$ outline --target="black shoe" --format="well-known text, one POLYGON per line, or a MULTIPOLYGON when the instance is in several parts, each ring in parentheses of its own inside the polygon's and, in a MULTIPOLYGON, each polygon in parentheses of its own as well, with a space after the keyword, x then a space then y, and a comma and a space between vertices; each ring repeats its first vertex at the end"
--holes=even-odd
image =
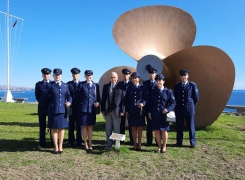
POLYGON ((58 154, 58 151, 54 151, 51 153, 55 154, 58 154))
POLYGON ((62 154, 64 152, 62 151, 58 151, 59 154, 62 154))
POLYGON ((161 149, 160 153, 166 153, 166 150, 161 149))
POLYGON ((69 144, 70 147, 74 147, 74 144, 69 144))
POLYGON ((38 148, 40 150, 44 148, 44 146, 38 145, 37 149, 38 148))
POLYGON ((182 147, 182 144, 180 144, 176 143, 175 145, 174 143, 174 147, 182 147))
POLYGON ((192 145, 188 148, 196 148, 196 145, 192 145))
POLYGON ((160 153, 161 151, 159 147, 158 149, 153 152, 157 153, 160 153))
POLYGON ((113 146, 107 146, 103 149, 107 151, 108 150, 113 146))

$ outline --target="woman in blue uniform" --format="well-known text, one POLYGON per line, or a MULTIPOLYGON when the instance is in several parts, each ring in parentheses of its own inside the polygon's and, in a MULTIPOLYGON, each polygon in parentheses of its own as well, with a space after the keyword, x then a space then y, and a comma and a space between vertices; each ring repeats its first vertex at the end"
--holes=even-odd
POLYGON ((135 150, 141 150, 142 129, 142 126, 145 126, 144 110, 143 109, 145 106, 147 102, 148 98, 147 88, 139 83, 140 79, 140 75, 138 72, 134 72, 131 76, 133 85, 129 86, 126 92, 125 101, 126 99, 125 106, 126 117, 128 117, 128 123, 132 130, 132 134, 134 147, 135 150), (138 140, 138 146, 137 143, 137 138, 138 140))
POLYGON ((93 127, 96 123, 96 118, 95 107, 99 106, 101 101, 100 98, 99 89, 99 85, 96 83, 92 82, 93 73, 91 70, 87 70, 84 72, 86 81, 82 83, 80 83, 78 92, 79 102, 78 113, 79 111, 79 123, 81 126, 82 130, 82 134, 84 141, 85 150, 88 151, 92 151, 92 135, 93 127), (88 138, 88 143, 87 141, 88 138))
POLYGON ((170 128, 169 126, 169 122, 166 122, 166 114, 174 109, 174 108, 176 104, 174 96, 172 90, 168 89, 164 86, 165 81, 165 77, 161 74, 157 74, 155 78, 157 88, 153 89, 151 95, 150 93, 149 108, 149 117, 152 121, 152 127, 154 131, 155 129, 155 137, 157 142, 158 148, 155 152, 159 152, 164 153, 166 152, 166 146, 168 138, 168 132, 170 128), (161 144, 161 139, 160 134, 162 133, 163 144, 161 144))
POLYGON ((51 130, 51 133, 54 144, 54 154, 63 153, 63 146, 64 132, 64 128, 68 127, 68 124, 66 111, 65 106, 67 107, 71 105, 72 99, 70 95, 69 89, 67 84, 62 82, 61 80, 62 74, 62 70, 60 69, 54 69, 53 72, 54 81, 52 83, 48 84, 48 126, 51 130), (58 144, 58 140, 59 138, 59 142, 58 144))

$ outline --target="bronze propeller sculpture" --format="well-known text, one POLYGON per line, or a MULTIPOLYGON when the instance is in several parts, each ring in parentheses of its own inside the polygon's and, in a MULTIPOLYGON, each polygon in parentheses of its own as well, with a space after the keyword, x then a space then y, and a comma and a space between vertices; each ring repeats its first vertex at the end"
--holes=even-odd
MULTIPOLYGON (((212 124, 219 116, 225 107, 228 101, 233 88, 235 77, 235 68, 233 63, 229 56, 219 48, 208 46, 198 46, 192 47, 196 34, 196 25, 191 15, 179 8, 167 6, 146 6, 128 11, 121 15, 116 21, 113 28, 113 37, 118 46, 127 54, 138 62, 137 71, 141 74, 143 81, 148 79, 147 67, 151 66, 157 69, 159 73, 162 72, 166 78, 166 87, 173 89, 176 82, 180 81, 178 70, 182 69, 186 69, 190 70, 190 81, 194 81, 198 84, 200 96, 200 100, 196 106, 196 119, 195 123, 196 127, 203 127, 212 124)), ((116 67, 115 71, 119 73, 123 67, 116 67)), ((104 74, 98 84, 104 83, 104 74)))

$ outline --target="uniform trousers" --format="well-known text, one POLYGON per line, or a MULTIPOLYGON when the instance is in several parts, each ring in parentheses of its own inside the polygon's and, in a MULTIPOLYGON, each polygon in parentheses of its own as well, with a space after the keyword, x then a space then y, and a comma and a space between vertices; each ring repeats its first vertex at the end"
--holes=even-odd
POLYGON ((195 122, 194 115, 186 115, 176 114, 176 118, 177 134, 177 143, 178 145, 182 145, 183 136, 184 124, 184 119, 185 121, 189 131, 189 135, 190 145, 192 146, 196 146, 196 140, 195 129, 195 125, 194 120, 195 122))
POLYGON ((147 141, 147 145, 152 145, 153 134, 152 130, 153 132, 152 127, 152 121, 153 120, 149 119, 148 115, 146 115, 147 122, 146 133, 147 141))
POLYGON ((69 122, 68 126, 69 124, 68 135, 68 140, 70 145, 74 145, 75 139, 74 130, 75 132, 75 126, 76 128, 76 141, 77 145, 81 145, 82 140, 81 135, 81 128, 78 121, 78 114, 71 114, 73 115, 69 116, 69 122))
MULTIPOLYGON (((122 116, 121 119, 120 130, 120 134, 125 134, 125 130, 126 116, 122 116)), ((132 133, 131 126, 128 126, 129 134, 130 138, 130 142, 133 142, 132 133)))
POLYGON ((109 139, 110 135, 111 137, 112 131, 112 127, 114 131, 114 133, 119 133, 120 135, 120 127, 121 121, 121 117, 117 117, 115 112, 114 110, 110 112, 107 112, 106 116, 104 116, 104 117, 106 121, 106 138, 107 146, 112 146, 113 140, 109 139))
MULTIPOLYGON (((47 115, 44 113, 40 113, 39 115, 38 113, 39 123, 39 144, 41 147, 45 147, 46 145, 46 119, 47 115)), ((53 145, 53 142, 52 137, 50 132, 51 145, 52 143, 53 145)))

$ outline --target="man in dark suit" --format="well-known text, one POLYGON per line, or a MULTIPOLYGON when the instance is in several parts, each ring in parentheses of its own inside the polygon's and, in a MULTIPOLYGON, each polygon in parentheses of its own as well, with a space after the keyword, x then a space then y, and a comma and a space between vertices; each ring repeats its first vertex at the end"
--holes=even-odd
POLYGON ((70 91, 70 94, 72 98, 72 106, 71 104, 72 110, 72 115, 69 116, 69 120, 68 137, 68 141, 70 146, 74 146, 75 138, 74 134, 75 126, 76 128, 76 143, 79 147, 80 146, 82 141, 81 134, 81 129, 79 124, 78 123, 78 103, 78 89, 80 81, 79 82, 80 70, 77 68, 72 68, 71 71, 73 80, 67 83, 70 91))
MULTIPOLYGON (((156 85, 155 78, 157 70, 153 68, 151 68, 148 70, 149 76, 149 80, 143 82, 143 86, 144 85, 147 87, 148 93, 149 98, 151 95, 152 88, 153 89, 157 87, 156 85)), ((146 113, 147 125, 146 131, 147 143, 148 146, 152 145, 153 134, 152 129, 152 122, 149 118, 147 113, 146 113)), ((145 110, 146 108, 146 112, 148 112, 149 107, 146 104, 145 110)))
MULTIPOLYGON (((35 96, 38 103, 38 109, 39 127, 39 142, 38 149, 41 149, 46 146, 46 136, 45 138, 46 132, 46 119, 48 107, 48 103, 47 94, 48 85, 51 81, 50 80, 50 76, 51 70, 48 68, 43 68, 42 70, 41 68, 42 76, 43 80, 36 83, 35 88, 35 96)), ((53 144, 52 138, 50 134, 51 143, 53 144)))
POLYGON ((182 146, 183 137, 183 133, 184 121, 185 119, 189 132, 189 137, 191 148, 195 148, 196 146, 195 124, 195 117, 194 119, 195 113, 195 105, 199 99, 199 95, 198 90, 196 83, 188 81, 189 75, 189 70, 187 70, 183 69, 179 71, 181 80, 181 82, 177 83, 176 84, 174 88, 174 94, 176 101, 176 105, 175 109, 176 117, 177 135, 176 139, 177 141, 176 146, 182 146))
POLYGON ((120 133, 120 129, 121 117, 118 115, 120 114, 126 113, 122 111, 122 107, 121 107, 123 102, 122 99, 122 91, 116 87, 118 79, 118 74, 115 72, 111 72, 110 75, 110 83, 104 85, 103 88, 102 94, 101 111, 106 121, 106 140, 107 144, 105 148, 105 150, 107 150, 111 148, 113 142, 109 137, 111 136, 112 132, 112 126, 114 130, 114 133, 120 133))
MULTIPOLYGON (((134 84, 129 80, 131 72, 129 69, 125 68, 122 71, 123 77, 124 75, 124 80, 119 82, 118 81, 117 89, 120 89, 122 92, 122 96, 123 102, 125 102, 125 98, 126 92, 129 86, 134 84)), ((125 134, 125 127, 126 117, 124 113, 123 112, 121 115, 120 113, 121 119, 120 130, 120 134, 125 134)), ((133 143, 131 127, 128 127, 129 130, 130 142, 133 143)), ((124 112, 125 112, 125 106, 123 103, 122 110, 124 112)))

